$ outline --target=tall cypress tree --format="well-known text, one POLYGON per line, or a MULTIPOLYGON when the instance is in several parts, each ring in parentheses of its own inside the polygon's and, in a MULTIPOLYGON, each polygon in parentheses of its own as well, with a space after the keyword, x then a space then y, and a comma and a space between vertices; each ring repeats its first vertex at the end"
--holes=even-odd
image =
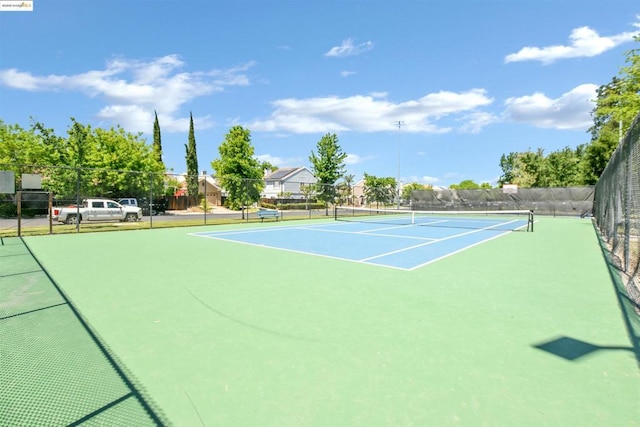
POLYGON ((154 125, 153 130, 153 150, 154 158, 160 163, 162 163, 162 154, 161 133, 157 113, 158 112, 154 111, 155 117, 154 125))
POLYGON ((188 145, 185 145, 186 151, 187 177, 187 188, 189 196, 198 196, 198 164, 195 138, 194 133, 194 127, 192 114, 190 111, 190 126, 188 140, 188 145))

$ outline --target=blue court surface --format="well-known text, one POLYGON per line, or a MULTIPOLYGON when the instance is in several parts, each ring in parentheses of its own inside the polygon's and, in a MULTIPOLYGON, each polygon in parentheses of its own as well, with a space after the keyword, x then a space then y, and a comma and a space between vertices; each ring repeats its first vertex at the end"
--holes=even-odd
POLYGON ((517 228, 526 228, 527 220, 489 223, 482 225, 466 223, 445 225, 444 221, 434 221, 433 226, 397 224, 384 224, 371 220, 359 222, 343 222, 339 221, 293 226, 276 226, 265 228, 257 228, 191 233, 195 236, 269 248, 314 255, 404 270, 413 270, 486 241, 502 236, 517 228))

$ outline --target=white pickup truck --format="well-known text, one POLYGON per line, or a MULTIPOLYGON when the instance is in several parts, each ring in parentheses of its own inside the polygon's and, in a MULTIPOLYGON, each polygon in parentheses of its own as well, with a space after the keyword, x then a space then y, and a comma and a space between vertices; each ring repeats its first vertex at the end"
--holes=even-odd
POLYGON ((142 209, 135 206, 124 206, 112 200, 93 198, 83 200, 81 206, 55 207, 52 211, 52 219, 67 224, 73 224, 83 221, 111 221, 116 220, 130 222, 139 221, 142 217, 142 209))

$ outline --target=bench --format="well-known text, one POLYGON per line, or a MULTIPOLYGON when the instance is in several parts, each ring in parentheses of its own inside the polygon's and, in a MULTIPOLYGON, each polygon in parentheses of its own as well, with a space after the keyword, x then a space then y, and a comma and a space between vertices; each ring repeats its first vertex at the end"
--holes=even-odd
POLYGON ((261 209, 257 211, 257 215, 261 220, 263 222, 265 218, 275 218, 276 221, 278 221, 278 218, 281 218, 281 212, 277 210, 267 209, 261 209))

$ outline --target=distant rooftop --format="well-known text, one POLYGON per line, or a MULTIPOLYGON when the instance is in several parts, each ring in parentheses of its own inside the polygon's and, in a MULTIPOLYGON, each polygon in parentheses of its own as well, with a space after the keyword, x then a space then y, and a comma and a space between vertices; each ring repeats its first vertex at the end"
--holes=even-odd
POLYGON ((265 179, 274 180, 276 180, 281 179, 301 168, 281 168, 266 176, 265 179))

